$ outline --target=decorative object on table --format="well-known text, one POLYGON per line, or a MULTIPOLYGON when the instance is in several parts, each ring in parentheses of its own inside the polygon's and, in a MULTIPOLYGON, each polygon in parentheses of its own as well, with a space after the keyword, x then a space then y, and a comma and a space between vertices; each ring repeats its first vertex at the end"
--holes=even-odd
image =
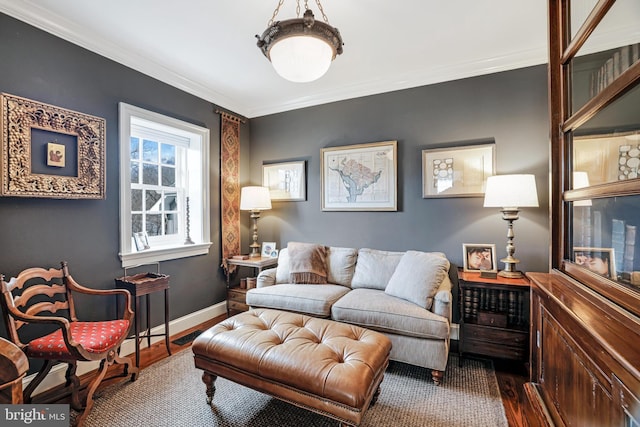
POLYGON ((484 201, 484 207, 501 207, 502 218, 508 222, 508 231, 507 236, 508 240, 506 248, 507 253, 507 257, 499 260, 505 264, 505 269, 498 273, 499 276, 510 278, 518 278, 522 277, 522 273, 516 270, 516 264, 520 261, 513 256, 515 252, 513 222, 519 218, 519 208, 526 207, 539 207, 535 180, 535 176, 531 174, 517 174, 513 175, 497 175, 488 178, 484 201))
POLYGON ((1 118, 2 144, 0 148, 0 195, 8 196, 54 198, 63 199, 102 199, 106 198, 105 187, 106 175, 105 148, 106 121, 102 118, 7 94, 1 94, 1 118))
POLYGON ((422 164, 423 198, 454 197, 479 197, 483 195, 487 178, 495 174, 495 143, 480 144, 443 148, 426 149, 422 151, 422 164))
POLYGON ((263 165, 263 172, 262 185, 269 188, 271 199, 273 201, 302 201, 306 200, 306 190, 305 161, 294 161, 281 163, 267 164, 263 165))
POLYGON ((463 246, 463 271, 468 272, 497 272, 496 252, 496 248, 495 244, 471 244, 465 243, 463 246))
POLYGON ((257 220, 259 219, 261 210, 268 210, 272 208, 269 192, 268 188, 260 186, 249 186, 241 188, 241 193, 240 210, 250 210, 253 223, 253 231, 252 238, 253 242, 250 246, 251 249, 250 258, 260 257, 260 246, 258 243, 258 233, 257 220))
POLYGON ((378 142, 338 147, 323 148, 321 152, 322 211, 397 211, 397 141, 378 142))
POLYGON ((246 280, 246 285, 247 289, 252 289, 256 287, 257 279, 256 277, 247 277, 246 280))
POLYGON ((137 251, 142 251, 147 249, 151 249, 148 241, 148 236, 146 232, 134 232, 133 235, 134 241, 136 248, 137 251))
POLYGON ((262 245, 262 249, 261 256, 266 257, 270 257, 272 253, 277 248, 275 242, 263 242, 262 245))
POLYGON ((296 18, 276 21, 277 16, 284 1, 280 0, 262 36, 255 35, 258 40, 257 45, 265 56, 270 60, 276 72, 285 79, 294 82, 310 82, 323 76, 328 70, 335 57, 343 52, 343 42, 338 29, 329 25, 327 17, 319 0, 315 1, 322 16, 324 22, 316 21, 313 12, 309 9, 307 0, 304 2, 305 12, 300 18, 300 0, 296 1, 297 6, 296 10, 297 14, 296 18))
POLYGON ((240 212, 240 200, 239 169, 240 159, 240 124, 245 122, 240 118, 220 110, 215 110, 221 117, 221 169, 220 173, 221 179, 221 201, 222 225, 221 229, 222 251, 222 260, 221 265, 226 274, 234 273, 236 266, 228 264, 227 259, 233 255, 241 253, 240 212))
POLYGON ((616 263, 616 258, 614 248, 581 247, 573 247, 573 259, 576 264, 586 268, 595 273, 613 280, 617 280, 616 263))

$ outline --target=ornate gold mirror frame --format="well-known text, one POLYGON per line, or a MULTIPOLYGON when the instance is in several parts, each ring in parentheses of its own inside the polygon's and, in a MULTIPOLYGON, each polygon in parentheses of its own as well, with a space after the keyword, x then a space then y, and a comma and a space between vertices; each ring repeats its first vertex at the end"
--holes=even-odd
POLYGON ((1 98, 0 128, 2 133, 2 145, 0 149, 0 196, 33 197, 68 199, 104 199, 106 195, 105 139, 106 121, 101 118, 65 109, 20 97, 2 93, 1 98))

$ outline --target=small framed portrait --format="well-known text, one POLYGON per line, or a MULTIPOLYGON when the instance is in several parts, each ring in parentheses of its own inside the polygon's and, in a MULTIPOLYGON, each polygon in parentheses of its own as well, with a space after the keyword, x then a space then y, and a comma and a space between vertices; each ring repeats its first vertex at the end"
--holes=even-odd
POLYGON ((65 167, 65 146, 61 144, 54 142, 49 142, 47 145, 47 165, 57 167, 65 167))
POLYGON ((573 250, 575 263, 600 275, 615 280, 617 279, 617 273, 615 267, 615 256, 613 248, 583 247, 574 247, 573 250))
POLYGON ((497 272, 496 249, 495 244, 469 244, 465 243, 463 246, 463 270, 466 272, 497 272))
POLYGON ((148 240, 148 236, 147 232, 135 232, 137 233, 133 233, 133 237, 135 245, 137 251, 142 251, 150 248, 150 246, 148 240))
MULTIPOLYGON (((272 257, 272 253, 277 250, 276 243, 274 242, 263 242, 262 245, 262 249, 261 256, 264 257, 272 257)), ((277 257, 277 253, 276 251, 276 255, 277 257)))

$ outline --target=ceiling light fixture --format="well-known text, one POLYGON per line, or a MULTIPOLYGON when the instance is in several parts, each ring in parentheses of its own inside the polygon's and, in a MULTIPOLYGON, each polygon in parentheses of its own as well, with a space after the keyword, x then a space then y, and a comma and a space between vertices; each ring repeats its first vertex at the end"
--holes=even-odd
POLYGON ((255 35, 258 39, 257 45, 272 64, 277 73, 282 77, 293 82, 310 82, 323 76, 328 70, 335 57, 343 52, 343 42, 338 29, 329 25, 327 17, 319 0, 315 0, 325 22, 316 21, 312 12, 308 6, 308 0, 304 2, 305 11, 301 19, 300 14, 300 0, 297 0, 296 14, 297 18, 280 21, 274 21, 284 1, 280 0, 268 24, 268 27, 261 36, 255 35))

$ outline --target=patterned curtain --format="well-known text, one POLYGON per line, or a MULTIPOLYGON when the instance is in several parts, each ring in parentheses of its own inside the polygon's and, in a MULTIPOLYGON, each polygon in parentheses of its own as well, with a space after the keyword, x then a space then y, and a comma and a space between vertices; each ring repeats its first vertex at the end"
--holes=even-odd
POLYGON ((222 192, 221 197, 222 235, 222 261, 221 266, 225 269, 225 273, 232 274, 236 266, 228 265, 226 260, 232 256, 241 254, 240 229, 240 198, 239 175, 240 153, 240 123, 244 123, 242 119, 222 111, 216 110, 221 116, 221 185, 222 192))

